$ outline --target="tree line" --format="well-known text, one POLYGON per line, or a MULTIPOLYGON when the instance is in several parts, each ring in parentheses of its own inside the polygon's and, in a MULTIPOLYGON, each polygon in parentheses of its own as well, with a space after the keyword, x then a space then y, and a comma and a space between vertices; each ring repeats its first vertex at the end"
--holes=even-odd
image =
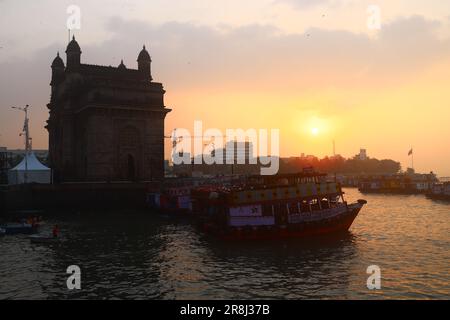
POLYGON ((360 160, 356 155, 354 158, 347 159, 339 155, 334 157, 327 157, 320 159, 316 157, 288 158, 282 158, 280 161, 280 173, 294 173, 302 171, 305 168, 313 167, 316 171, 332 174, 360 175, 369 174, 395 174, 401 172, 401 163, 388 159, 380 160, 373 158, 368 158, 364 160, 360 160))

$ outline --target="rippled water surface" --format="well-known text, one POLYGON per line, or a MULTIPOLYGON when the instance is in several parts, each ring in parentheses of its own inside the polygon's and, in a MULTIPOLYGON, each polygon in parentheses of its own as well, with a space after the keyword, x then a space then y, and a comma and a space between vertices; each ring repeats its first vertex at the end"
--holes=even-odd
POLYGON ((347 189, 347 197, 349 201, 365 198, 368 202, 347 234, 339 237, 272 243, 227 244, 205 237, 191 224, 153 216, 148 212, 90 213, 49 216, 42 232, 49 232, 53 224, 58 223, 61 227, 63 240, 60 245, 32 245, 26 236, 7 236, 0 239, 0 298, 51 299, 69 298, 122 299, 335 299, 381 299, 385 298, 450 299, 450 203, 429 200, 422 196, 362 195, 355 189, 347 189), (82 291, 67 291, 65 269, 70 265, 79 265, 82 271, 82 291), (366 270, 369 265, 379 265, 382 272, 382 291, 369 291, 366 285, 367 277, 366 270))

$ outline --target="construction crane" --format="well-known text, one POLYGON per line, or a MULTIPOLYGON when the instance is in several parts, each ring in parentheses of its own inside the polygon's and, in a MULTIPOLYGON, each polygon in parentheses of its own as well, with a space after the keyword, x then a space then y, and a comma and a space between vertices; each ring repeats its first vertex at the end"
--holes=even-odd
MULTIPOLYGON (((202 136, 191 136, 187 137, 181 136, 177 136, 176 132, 177 130, 177 128, 176 127, 173 131, 172 135, 165 135, 164 138, 167 139, 171 139, 172 141, 172 146, 174 151, 178 145, 182 142, 184 138, 192 139, 196 139, 200 138, 202 139, 206 137, 202 136)), ((214 154, 215 150, 215 143, 206 142, 203 142, 203 146, 211 146, 212 150, 211 149, 211 154, 214 154)), ((181 150, 182 155, 184 151, 185 150, 181 150)))
MULTIPOLYGON (((186 137, 181 136, 177 136, 176 133, 177 129, 174 129, 172 135, 165 135, 164 138, 167 139, 171 139, 173 144, 173 148, 177 148, 175 147, 186 137)), ((191 136, 185 138, 195 139, 202 138, 202 139, 206 137, 202 136, 191 136)), ((211 144, 211 143, 203 143, 204 146, 212 145, 211 144)), ((214 147, 214 143, 212 143, 212 144, 214 147)))
POLYGON ((25 185, 28 181, 28 157, 30 150, 31 152, 32 144, 32 138, 30 137, 29 130, 29 125, 28 110, 30 106, 26 105, 25 107, 11 107, 14 109, 22 111, 25 113, 25 117, 24 124, 22 131, 19 136, 25 136, 25 166, 24 181, 25 185))

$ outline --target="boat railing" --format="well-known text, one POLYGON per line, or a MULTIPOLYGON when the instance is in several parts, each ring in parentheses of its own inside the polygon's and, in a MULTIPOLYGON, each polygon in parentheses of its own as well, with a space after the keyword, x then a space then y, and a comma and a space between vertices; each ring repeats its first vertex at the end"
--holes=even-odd
POLYGON ((298 214, 292 214, 288 215, 288 219, 289 223, 299 223, 303 222, 314 221, 330 218, 337 215, 341 214, 347 210, 347 207, 343 204, 333 208, 321 210, 319 211, 305 212, 298 214))

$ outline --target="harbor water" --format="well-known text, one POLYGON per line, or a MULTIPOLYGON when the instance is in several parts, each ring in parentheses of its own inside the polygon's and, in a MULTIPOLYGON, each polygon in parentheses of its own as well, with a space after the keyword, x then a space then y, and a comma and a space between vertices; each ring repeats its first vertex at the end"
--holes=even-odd
POLYGON ((0 299, 392 299, 450 299, 450 203, 430 200, 421 195, 362 195, 355 189, 346 189, 346 197, 349 202, 362 198, 368 201, 348 233, 331 237, 275 242, 223 243, 202 234, 192 223, 154 215, 150 212, 123 211, 119 212, 74 212, 44 213, 45 222, 40 233, 50 233, 54 224, 58 224, 61 231, 61 242, 57 244, 46 243, 34 244, 24 235, 0 237, 0 299), (81 290, 68 290, 66 268, 75 264, 81 268, 81 290), (379 266, 381 271, 381 290, 367 289, 367 268, 373 265, 379 266))

